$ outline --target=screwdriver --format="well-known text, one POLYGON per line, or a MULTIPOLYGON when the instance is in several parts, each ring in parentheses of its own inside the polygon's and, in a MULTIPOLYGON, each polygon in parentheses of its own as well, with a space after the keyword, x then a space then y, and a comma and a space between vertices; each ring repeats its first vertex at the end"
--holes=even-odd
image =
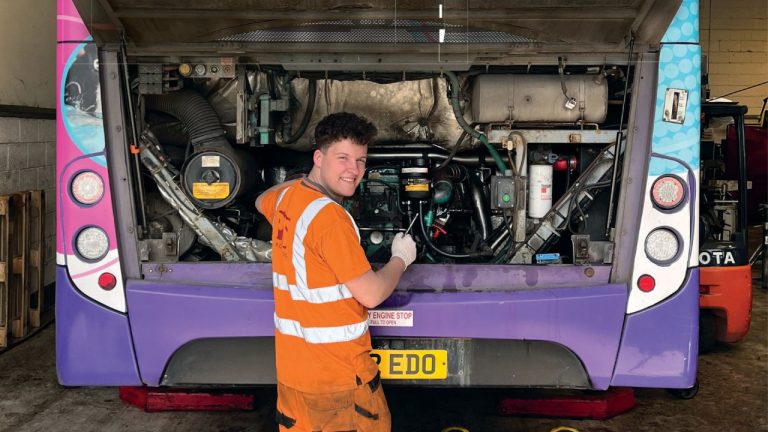
POLYGON ((405 232, 405 235, 408 235, 419 215, 417 214, 413 219, 410 224, 408 228, 405 232))

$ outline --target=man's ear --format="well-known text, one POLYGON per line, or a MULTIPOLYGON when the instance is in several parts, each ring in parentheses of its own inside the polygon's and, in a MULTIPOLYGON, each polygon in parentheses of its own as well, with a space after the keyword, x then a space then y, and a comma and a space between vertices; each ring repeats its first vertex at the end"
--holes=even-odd
POLYGON ((322 163, 322 159, 324 155, 321 150, 317 149, 314 151, 313 158, 313 162, 315 166, 320 167, 322 163))

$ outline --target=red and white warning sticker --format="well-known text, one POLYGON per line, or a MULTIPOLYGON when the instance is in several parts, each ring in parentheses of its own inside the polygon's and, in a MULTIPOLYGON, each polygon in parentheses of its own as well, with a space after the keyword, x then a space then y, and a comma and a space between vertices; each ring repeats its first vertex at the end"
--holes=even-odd
POLYGON ((369 310, 369 326, 403 327, 413 327, 413 311, 407 310, 369 310))

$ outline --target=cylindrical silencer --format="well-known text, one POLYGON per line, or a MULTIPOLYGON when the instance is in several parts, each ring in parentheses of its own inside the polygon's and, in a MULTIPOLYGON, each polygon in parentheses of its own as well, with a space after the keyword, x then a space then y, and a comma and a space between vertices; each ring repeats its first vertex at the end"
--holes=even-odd
POLYGON ((571 122, 582 121, 600 123, 606 119, 608 102, 608 88, 606 80, 596 80, 594 75, 570 75, 562 77, 555 75, 489 75, 476 76, 472 89, 472 118, 474 122, 485 123, 501 122, 513 120, 517 122, 571 122), (563 92, 563 84, 567 91, 568 97, 575 99, 577 105, 570 109, 565 105, 566 98, 563 92))

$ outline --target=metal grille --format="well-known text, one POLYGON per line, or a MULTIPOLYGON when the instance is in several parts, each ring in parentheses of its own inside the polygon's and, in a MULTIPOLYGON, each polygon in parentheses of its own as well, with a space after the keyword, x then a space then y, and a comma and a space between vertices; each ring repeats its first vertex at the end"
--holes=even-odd
POLYGON ((376 19, 372 19, 348 20, 341 20, 323 21, 311 23, 303 23, 298 26, 311 26, 318 25, 339 27, 342 26, 358 27, 375 26, 402 27, 432 27, 437 28, 464 27, 461 25, 444 23, 432 21, 404 20, 376 19))
POLYGON ((531 43, 535 40, 502 32, 490 31, 465 30, 461 25, 444 25, 440 23, 409 20, 391 20, 367 19, 365 20, 345 20, 305 23, 293 28, 272 30, 260 30, 222 37, 219 41, 236 42, 269 43, 436 43, 439 39, 439 29, 446 29, 444 43, 451 44, 465 43, 476 44, 511 43, 531 43))

